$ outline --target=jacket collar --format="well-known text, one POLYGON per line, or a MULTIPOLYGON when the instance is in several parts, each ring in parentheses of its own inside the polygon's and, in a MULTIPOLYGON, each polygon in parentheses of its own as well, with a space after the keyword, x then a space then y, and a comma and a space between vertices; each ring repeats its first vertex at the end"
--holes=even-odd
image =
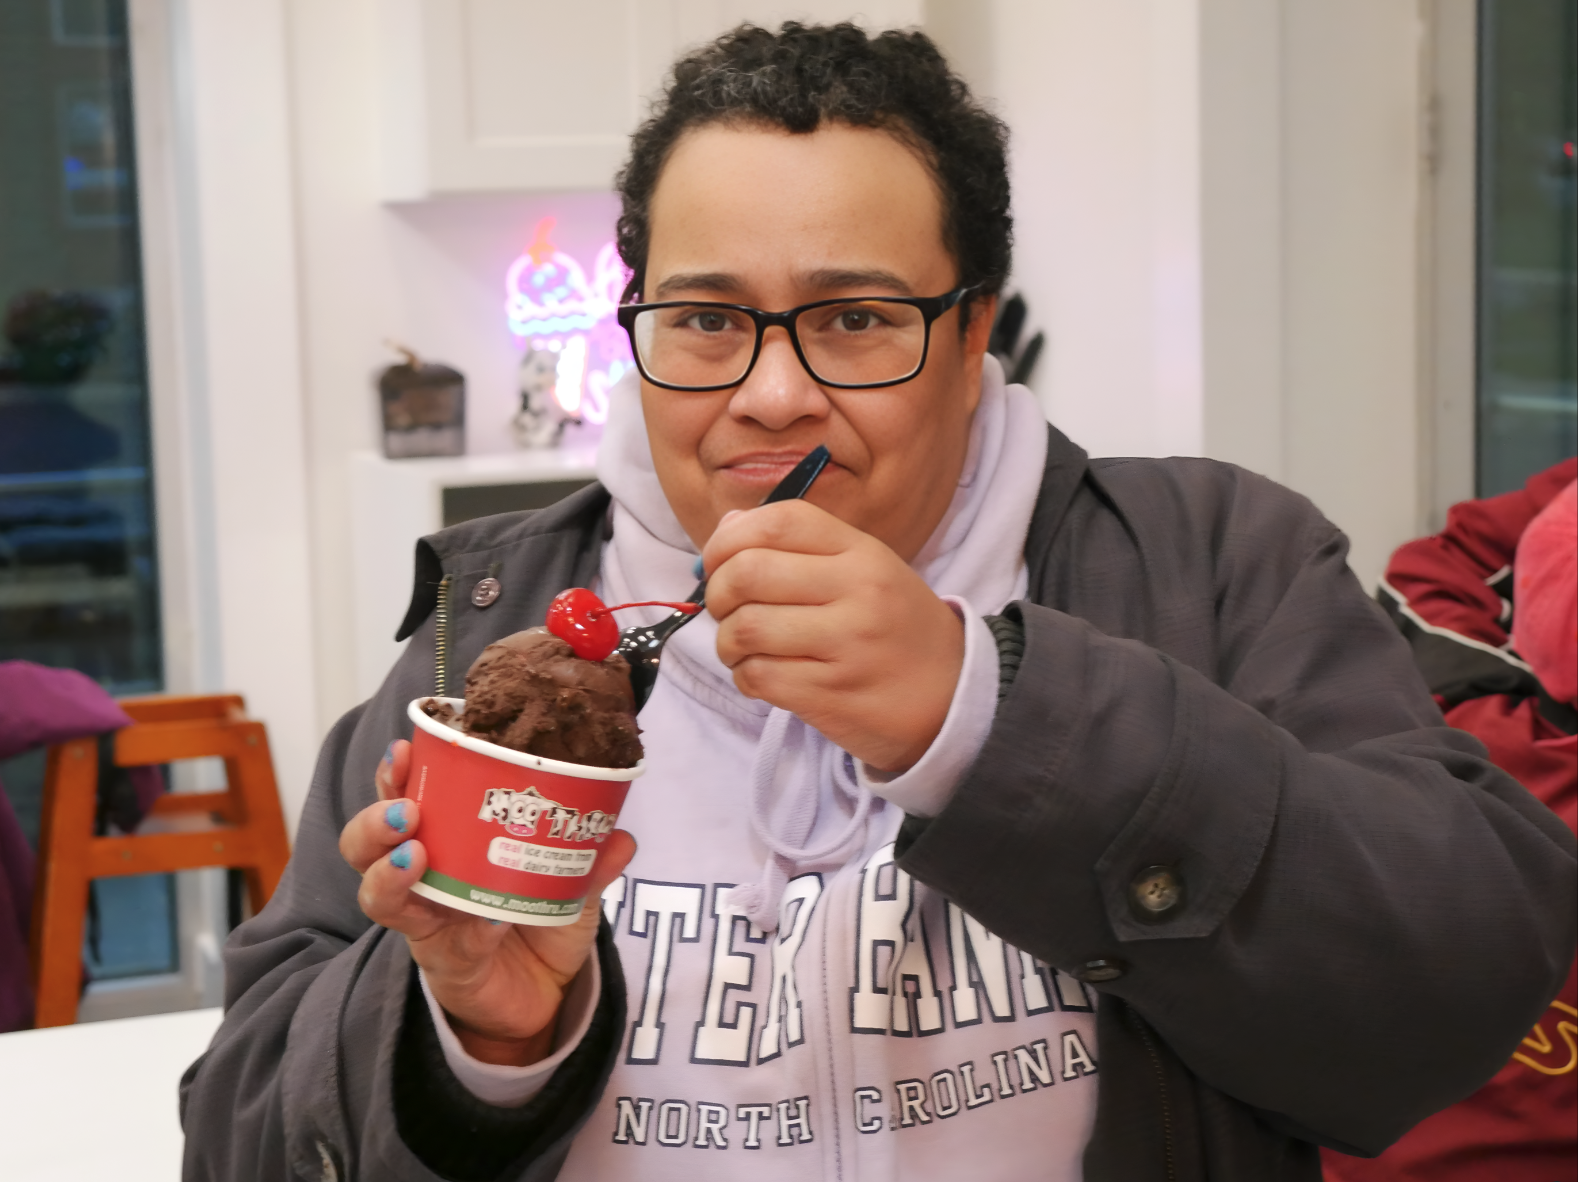
POLYGON ((443 577, 487 568, 497 561, 509 561, 512 577, 527 574, 535 583, 567 578, 548 597, 567 586, 589 586, 596 577, 602 542, 607 533, 610 496, 601 484, 594 482, 551 506, 540 510, 487 517, 464 522, 420 539, 416 544, 414 581, 408 610, 394 639, 404 642, 436 609, 443 577), (565 567, 566 543, 572 560, 565 567))
POLYGON ((1088 454, 1049 422, 1047 457, 1036 505, 1027 535, 1025 549, 1030 596, 1039 600, 1039 590, 1046 586, 1054 540, 1088 470, 1088 454))

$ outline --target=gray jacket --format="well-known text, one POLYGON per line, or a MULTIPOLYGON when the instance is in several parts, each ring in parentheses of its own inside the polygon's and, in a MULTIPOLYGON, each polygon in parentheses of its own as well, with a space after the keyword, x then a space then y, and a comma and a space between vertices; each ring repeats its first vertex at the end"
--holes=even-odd
MULTIPOLYGON (((1101 1090, 1084 1172, 1091 1182, 1318 1179, 1317 1144, 1374 1155, 1420 1119, 1468 1094, 1500 1068, 1561 986, 1573 956, 1578 877, 1572 832, 1487 760, 1477 740, 1444 726, 1402 639, 1346 568, 1346 539, 1298 495, 1234 467, 1201 460, 1092 460, 1055 430, 1028 544, 1029 594, 998 631, 1011 681, 981 757, 940 817, 905 823, 899 864, 1007 940, 1098 988, 1101 1090)), ((449 670, 463 670, 492 638, 538 623, 557 590, 593 582, 609 519, 607 493, 595 485, 548 509, 470 521, 422 540, 405 651, 375 698, 348 713, 325 740, 288 872, 268 907, 228 941, 225 1023, 181 1084, 187 1179, 551 1179, 602 1086, 625 1033, 622 977, 604 938, 605 990, 592 1033, 527 1109, 490 1109, 460 1090, 437 1051, 404 940, 368 923, 356 904, 357 878, 335 846, 346 819, 375 800, 372 771, 391 739, 410 736, 404 703, 433 689, 438 626, 449 670), (491 573, 504 592, 486 611, 469 605, 469 587, 491 573)))

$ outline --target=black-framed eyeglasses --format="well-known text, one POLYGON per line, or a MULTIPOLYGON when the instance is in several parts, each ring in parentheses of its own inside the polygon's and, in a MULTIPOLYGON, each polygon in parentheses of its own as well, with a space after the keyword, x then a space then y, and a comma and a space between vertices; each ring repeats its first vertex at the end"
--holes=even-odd
POLYGON ((913 379, 925 367, 932 323, 961 302, 975 287, 962 287, 935 298, 869 297, 822 300, 774 313, 732 303, 686 301, 631 304, 618 308, 618 320, 629 336, 641 376, 654 385, 671 390, 701 392, 728 389, 743 382, 757 362, 766 329, 776 326, 785 329, 802 365, 819 384, 842 389, 865 389, 893 386, 913 379))

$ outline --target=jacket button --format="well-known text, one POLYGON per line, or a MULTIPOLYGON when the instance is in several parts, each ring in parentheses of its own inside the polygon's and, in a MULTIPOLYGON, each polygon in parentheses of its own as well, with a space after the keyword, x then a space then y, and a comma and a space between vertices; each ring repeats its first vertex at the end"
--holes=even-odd
POLYGON ((485 577, 475 584, 470 597, 471 603, 478 608, 486 608, 496 601, 501 593, 501 583, 494 577, 485 577))
POLYGON ((1170 917, 1182 907, 1184 900, 1184 883, 1172 866, 1154 865, 1142 869, 1130 883, 1129 898, 1136 917, 1145 922, 1154 922, 1170 917))
POLYGON ((1073 969, 1071 975, 1081 981, 1092 983, 1101 983, 1119 978, 1126 972, 1127 966, 1123 961, 1116 959, 1097 959, 1085 963, 1073 969))

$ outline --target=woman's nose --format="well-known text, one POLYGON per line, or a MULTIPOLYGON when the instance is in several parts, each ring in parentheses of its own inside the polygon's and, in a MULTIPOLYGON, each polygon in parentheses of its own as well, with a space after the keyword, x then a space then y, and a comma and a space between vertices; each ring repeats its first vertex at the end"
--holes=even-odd
POLYGON ((830 404, 824 391, 801 363, 785 330, 776 326, 767 330, 755 365, 730 400, 729 411, 735 418, 750 418, 769 430, 782 430, 804 417, 824 417, 828 412, 830 404))

